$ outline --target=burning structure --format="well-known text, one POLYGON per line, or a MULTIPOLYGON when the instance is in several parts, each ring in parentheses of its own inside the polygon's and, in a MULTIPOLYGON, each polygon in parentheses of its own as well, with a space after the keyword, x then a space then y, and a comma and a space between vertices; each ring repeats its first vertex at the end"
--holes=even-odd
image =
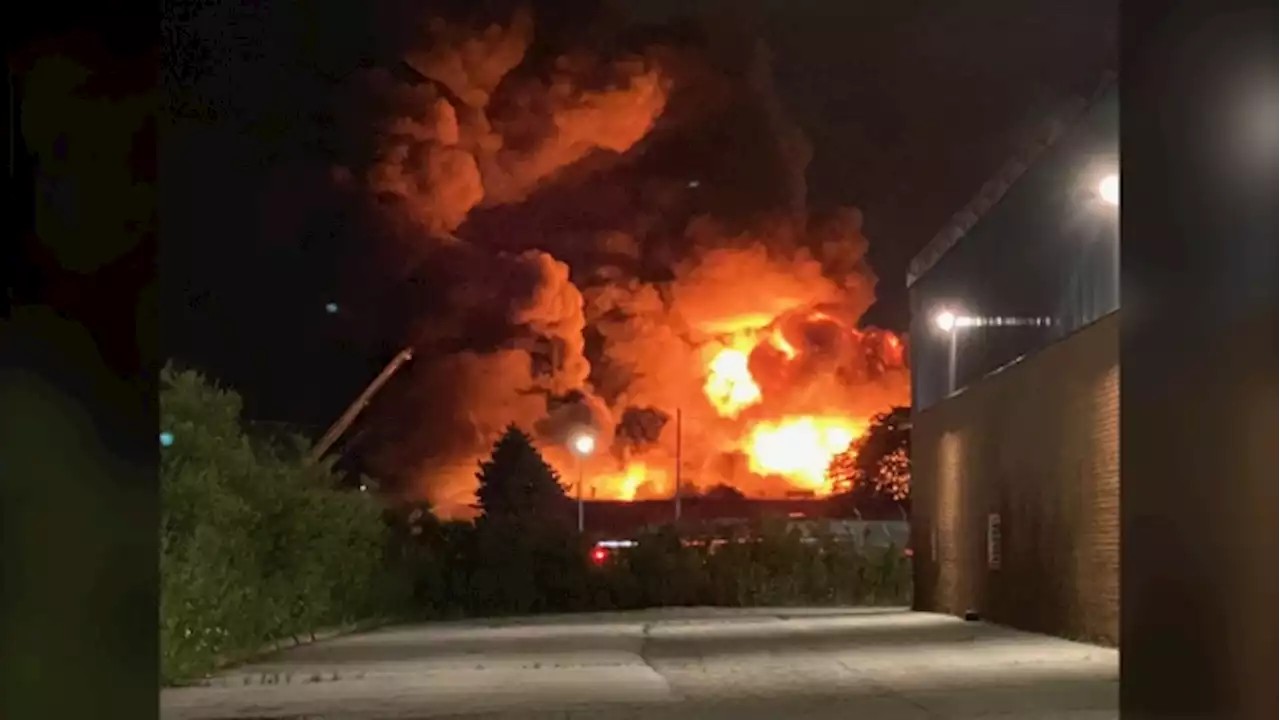
POLYGON ((472 501, 475 466, 505 426, 513 422, 536 435, 546 458, 569 479, 581 461, 588 498, 628 500, 671 496, 676 474, 675 412, 682 414, 680 477, 691 488, 728 484, 753 497, 781 497, 796 491, 825 495, 827 462, 863 432, 871 415, 906 401, 910 389, 902 338, 858 324, 875 297, 860 213, 848 207, 816 214, 805 207, 804 170, 810 150, 775 102, 766 52, 746 36, 710 23, 626 30, 597 18, 571 47, 555 32, 540 34, 536 12, 523 8, 491 17, 406 15, 398 25, 408 29, 392 66, 365 70, 351 83, 341 110, 353 141, 333 173, 335 205, 345 208, 348 226, 376 229, 376 252, 363 249, 352 263, 357 310, 367 342, 385 353, 410 343, 419 358, 376 401, 362 450, 375 471, 409 496, 425 496, 445 513, 463 513, 472 501), (566 445, 571 434, 587 429, 599 440, 595 454, 575 459, 566 445))

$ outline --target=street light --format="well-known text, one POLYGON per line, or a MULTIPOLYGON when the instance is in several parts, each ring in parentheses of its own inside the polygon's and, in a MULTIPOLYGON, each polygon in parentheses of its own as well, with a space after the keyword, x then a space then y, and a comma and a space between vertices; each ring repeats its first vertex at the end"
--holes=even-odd
POLYGON ((1120 200, 1120 182, 1119 175, 1115 173, 1110 173, 1103 178, 1099 184, 1097 189, 1098 195, 1106 204, 1113 206, 1118 207, 1120 200))
POLYGON ((574 451, 578 456, 583 457, 588 456, 593 453, 595 446, 595 441, 594 437, 585 433, 574 436, 572 442, 572 446, 574 451))
POLYGON ((594 436, 586 432, 579 432, 570 438, 570 447, 577 459, 578 475, 576 492, 577 514, 577 525, 579 534, 584 532, 584 509, 583 496, 584 470, 584 459, 593 453, 596 445, 594 436))
POLYGON ((953 331, 956 326, 956 322, 957 318, 955 314, 948 310, 943 310, 936 314, 934 320, 936 326, 944 332, 949 333, 953 331))

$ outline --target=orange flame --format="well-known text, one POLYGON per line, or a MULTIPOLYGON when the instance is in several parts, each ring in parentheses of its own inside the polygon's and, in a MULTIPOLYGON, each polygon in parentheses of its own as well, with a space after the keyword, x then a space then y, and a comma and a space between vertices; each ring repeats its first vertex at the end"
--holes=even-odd
MULTIPOLYGON (((747 427, 741 447, 747 455, 750 470, 757 475, 782 477, 799 488, 824 496, 832 491, 825 474, 832 459, 866 431, 867 422, 837 415, 789 415, 772 421, 756 421, 747 427)), ((723 327, 735 331, 732 339, 712 356, 707 366, 707 378, 704 387, 707 398, 721 417, 736 418, 746 409, 764 401, 762 390, 750 372, 749 361, 751 353, 758 344, 767 344, 781 353, 789 361, 797 358, 799 351, 783 334, 779 327, 768 328, 770 322, 754 317, 739 317, 723 323, 723 327)), ((809 315, 813 320, 830 319, 825 313, 814 311, 809 315)), ((889 334, 891 344, 898 339, 889 334)))
POLYGON ((750 345, 739 339, 733 344, 718 351, 712 358, 709 364, 704 390, 708 399, 722 417, 735 418, 745 409, 759 402, 762 398, 762 394, 749 369, 750 345))
POLYGON ((785 418, 777 422, 761 422, 750 429, 747 447, 751 471, 763 475, 780 475, 797 484, 820 495, 830 494, 831 488, 825 474, 831 460, 866 430, 866 424, 843 417, 796 416, 785 418))
MULTIPOLYGON (((826 473, 831 461, 867 431, 869 418, 859 415, 841 415, 838 410, 811 414, 785 411, 786 398, 768 398, 752 373, 750 360, 757 347, 766 346, 780 354, 782 362, 798 361, 805 351, 791 342, 769 317, 742 314, 699 329, 721 335, 719 341, 704 347, 705 376, 702 389, 712 409, 720 418, 737 421, 737 428, 731 432, 722 450, 737 450, 746 456, 747 469, 757 478, 783 479, 788 486, 822 497, 834 492, 826 473), (752 416, 742 414, 753 407, 752 416)), ((675 460, 668 455, 652 466, 641 459, 631 459, 624 468, 609 472, 591 472, 590 496, 624 501, 669 498, 675 486, 664 468, 675 460)), ((884 357, 891 362, 901 362, 903 344, 899 337, 887 332, 881 337, 884 357)), ((808 316, 812 321, 830 318, 816 310, 808 316)), ((700 485, 713 484, 717 479, 703 476, 700 485)))
POLYGON ((621 472, 595 474, 590 481, 593 496, 626 501, 652 497, 662 497, 669 493, 667 481, 667 473, 659 469, 649 467, 641 462, 631 462, 621 472))

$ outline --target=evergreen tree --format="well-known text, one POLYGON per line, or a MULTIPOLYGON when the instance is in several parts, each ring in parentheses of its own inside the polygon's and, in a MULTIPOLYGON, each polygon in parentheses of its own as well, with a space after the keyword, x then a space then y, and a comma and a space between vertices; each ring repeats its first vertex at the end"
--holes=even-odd
POLYGON ((485 520, 527 523, 543 523, 562 519, 567 505, 567 497, 558 475, 544 460, 528 435, 513 424, 508 426, 504 434, 496 443, 488 460, 482 461, 476 476, 480 484, 476 492, 478 509, 485 520))

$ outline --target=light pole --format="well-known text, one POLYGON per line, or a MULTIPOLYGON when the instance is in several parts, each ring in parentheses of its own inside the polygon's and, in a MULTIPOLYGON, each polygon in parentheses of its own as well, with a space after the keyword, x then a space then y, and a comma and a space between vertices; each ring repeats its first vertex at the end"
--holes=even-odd
POLYGON ((674 506, 675 522, 680 523, 682 512, 682 412, 680 408, 676 408, 676 415, 675 481, 674 506))
POLYGON ((579 432, 570 439, 570 446, 577 459, 577 469, 578 473, 576 492, 577 516, 577 526, 579 534, 584 532, 584 509, 583 494, 584 472, 584 459, 592 454, 595 448, 595 437, 587 432, 579 432))
POLYGON ((951 310, 943 310, 935 315, 934 322, 940 330, 948 335, 949 348, 948 363, 948 395, 954 392, 955 388, 957 341, 956 331, 958 318, 951 310))

